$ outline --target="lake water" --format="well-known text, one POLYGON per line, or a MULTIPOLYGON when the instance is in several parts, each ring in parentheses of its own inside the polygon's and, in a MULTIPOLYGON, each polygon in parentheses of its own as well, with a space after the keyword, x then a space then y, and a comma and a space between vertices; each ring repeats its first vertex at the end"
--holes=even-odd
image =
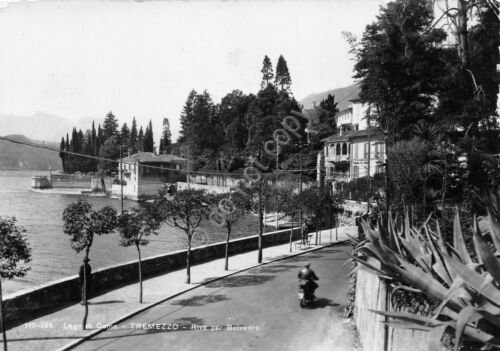
MULTIPOLYGON (((47 282, 77 273, 83 257, 83 253, 77 254, 71 249, 68 235, 63 232, 62 213, 66 206, 82 197, 78 195, 71 195, 35 192, 31 191, 31 176, 43 172, 17 171, 0 171, 0 217, 16 217, 19 225, 25 228, 29 243, 32 249, 31 269, 25 277, 2 282, 4 295, 24 289, 28 289, 47 282)), ((136 248, 119 246, 119 235, 115 233, 96 237, 90 252, 91 265, 93 269, 138 259, 136 248)), ((185 234, 180 230, 163 225, 158 236, 152 236, 149 245, 142 248, 143 257, 148 257, 168 252, 187 248, 185 234)), ((193 237, 193 246, 197 246, 211 242, 225 241, 225 233, 224 228, 220 228, 207 221, 202 224, 200 232, 193 237)), ((232 238, 257 234, 257 219, 253 215, 237 222, 233 231, 232 238)), ((92 197, 84 197, 96 208, 100 208, 106 205, 112 205, 118 210, 120 206, 120 201, 115 199, 92 197)), ((124 200, 124 209, 139 206, 136 202, 124 200)))

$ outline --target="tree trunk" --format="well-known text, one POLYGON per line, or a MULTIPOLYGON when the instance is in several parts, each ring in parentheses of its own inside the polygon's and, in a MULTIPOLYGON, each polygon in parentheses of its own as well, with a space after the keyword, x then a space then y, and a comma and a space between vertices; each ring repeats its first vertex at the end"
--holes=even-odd
POLYGON ((457 3, 458 12, 457 15, 457 32, 459 47, 460 58, 462 63, 463 68, 466 69, 469 67, 469 45, 468 41, 467 16, 467 5, 466 0, 458 0, 457 3))
POLYGON ((425 220, 427 212, 426 211, 427 204, 426 203, 426 187, 425 182, 422 190, 423 194, 423 219, 425 220))
POLYGON ((318 245, 318 227, 319 219, 317 215, 316 218, 316 232, 315 245, 318 245))
POLYGON ((226 241, 225 254, 225 269, 227 272, 228 268, 228 260, 229 242, 231 230, 232 229, 228 228, 227 233, 226 241))
POLYGON ((186 283, 189 284, 190 284, 191 279, 190 274, 190 261, 191 243, 191 235, 189 235, 188 238, 188 246, 186 260, 186 274, 187 272, 186 283))
POLYGON ((141 253, 139 245, 136 245, 138 253, 139 261, 138 259, 138 264, 139 282, 139 301, 142 305, 143 301, 143 293, 142 274, 142 266, 141 253))
POLYGON ((4 322, 3 298, 2 294, 1 277, 0 280, 0 319, 2 335, 3 343, 3 347, 4 351, 7 351, 7 345, 6 332, 4 322))
POLYGON ((258 193, 259 199, 259 210, 258 208, 259 216, 259 228, 258 249, 258 263, 262 263, 262 258, 263 254, 262 251, 263 237, 262 239, 263 233, 263 212, 262 185, 260 182, 259 187, 258 193))

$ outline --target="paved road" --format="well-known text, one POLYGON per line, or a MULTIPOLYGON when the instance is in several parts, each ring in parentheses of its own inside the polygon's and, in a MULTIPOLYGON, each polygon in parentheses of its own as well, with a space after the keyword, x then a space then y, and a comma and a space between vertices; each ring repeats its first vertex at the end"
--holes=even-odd
POLYGON ((348 258, 350 245, 330 247, 249 270, 209 284, 168 301, 136 316, 78 346, 77 350, 250 350, 355 350, 358 346, 349 326, 341 317, 347 289, 347 268, 342 265, 348 258), (320 278, 320 286, 316 292, 318 300, 314 309, 303 309, 299 307, 297 295, 297 272, 307 260, 320 278))

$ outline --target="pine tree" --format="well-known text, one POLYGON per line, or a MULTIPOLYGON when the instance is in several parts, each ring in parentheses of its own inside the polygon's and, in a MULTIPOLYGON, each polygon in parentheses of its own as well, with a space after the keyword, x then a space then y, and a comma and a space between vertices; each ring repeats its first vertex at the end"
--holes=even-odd
POLYGON ((105 139, 115 135, 118 135, 118 122, 116 118, 112 113, 111 110, 106 116, 104 120, 103 128, 104 130, 104 135, 105 139))
POLYGON ((65 154, 66 153, 62 152, 66 150, 66 145, 64 137, 61 139, 60 148, 59 156, 61 159, 62 164, 63 172, 66 172, 65 167, 65 154))
POLYGON ((282 92, 283 91, 289 92, 290 91, 291 83, 291 79, 289 71, 287 66, 287 62, 286 61, 282 55, 280 55, 278 61, 276 68, 275 85, 280 87, 282 92))
POLYGON ((192 132, 192 127, 194 119, 194 115, 193 111, 196 100, 197 93, 193 89, 189 94, 182 111, 180 119, 181 126, 180 135, 177 142, 181 143, 191 139, 190 133, 192 132))
POLYGON ((165 154, 169 152, 168 147, 172 144, 170 127, 168 118, 164 118, 163 121, 163 127, 162 136, 160 140, 159 152, 160 154, 164 153, 165 154))
POLYGON ((84 149, 84 142, 85 140, 84 135, 81 129, 77 131, 77 151, 75 152, 82 153, 83 153, 84 149))
POLYGON ((103 130, 100 125, 100 123, 99 123, 97 131, 97 143, 96 141, 97 147, 95 151, 97 156, 98 154, 99 156, 99 151, 102 145, 104 144, 105 140, 103 130))
POLYGON ((94 121, 92 122, 91 139, 91 155, 94 156, 98 155, 98 145, 97 134, 94 121))
POLYGON ((127 123, 124 123, 122 126, 120 133, 120 144, 124 150, 126 153, 129 147, 130 135, 130 131, 127 125, 127 123))
POLYGON ((138 152, 138 147, 137 149, 138 141, 138 133, 136 120, 134 115, 132 122, 132 126, 131 126, 129 142, 128 143, 131 154, 134 154, 138 152))
POLYGON ((271 83, 274 76, 272 65, 271 61, 267 55, 265 55, 265 57, 263 61, 263 67, 261 71, 263 75, 261 85, 261 89, 263 89, 268 86, 267 85, 271 83))
POLYGON ((151 120, 150 120, 148 125, 144 134, 143 145, 144 152, 154 152, 154 142, 152 124, 151 120))
POLYGON ((136 147, 138 152, 143 152, 144 150, 144 134, 142 126, 141 126, 138 134, 137 143, 136 147))

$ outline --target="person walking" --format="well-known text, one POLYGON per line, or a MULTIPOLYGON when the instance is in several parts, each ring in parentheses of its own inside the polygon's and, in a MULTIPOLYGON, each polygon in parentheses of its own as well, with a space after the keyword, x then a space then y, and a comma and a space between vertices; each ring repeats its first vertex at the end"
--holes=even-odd
POLYGON ((305 245, 307 244, 308 236, 308 226, 307 219, 304 219, 304 221, 302 225, 301 232, 302 240, 302 244, 305 245))
POLYGON ((79 279, 81 290, 81 304, 85 304, 85 300, 88 300, 90 295, 92 282, 91 273, 91 267, 89 263, 90 259, 86 258, 85 257, 84 262, 80 267, 79 274, 79 279), (86 276, 86 288, 84 292, 84 289, 84 272, 86 276))

